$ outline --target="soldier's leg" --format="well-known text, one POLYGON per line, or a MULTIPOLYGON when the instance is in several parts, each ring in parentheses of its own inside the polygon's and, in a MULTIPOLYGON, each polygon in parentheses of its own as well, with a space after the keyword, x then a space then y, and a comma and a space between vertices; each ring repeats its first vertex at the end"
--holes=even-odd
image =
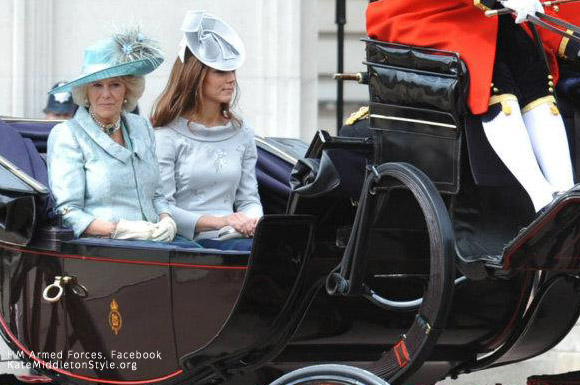
POLYGON ((538 165, 521 113, 519 104, 515 95, 503 94, 491 99, 490 111, 481 117, 485 134, 492 147, 502 161, 527 192, 536 211, 540 210, 552 201, 555 190, 544 176, 538 165))
POLYGON ((492 92, 489 111, 481 117, 485 134, 492 147, 502 161, 526 191, 530 197, 536 211, 540 210, 552 201, 555 190, 544 176, 536 160, 534 152, 521 112, 520 105, 518 101, 518 91, 509 68, 504 59, 504 55, 501 51, 502 47, 498 40, 498 46, 493 75, 492 92))
POLYGON ((534 151, 538 163, 547 180, 553 185, 556 190, 563 191, 570 189, 574 184, 567 134, 562 118, 558 110, 554 96, 554 85, 553 80, 544 61, 530 36, 520 27, 509 20, 500 23, 500 29, 512 35, 513 39, 507 39, 503 41, 506 62, 510 69, 517 87, 520 93, 520 104, 522 108, 522 114, 534 151))

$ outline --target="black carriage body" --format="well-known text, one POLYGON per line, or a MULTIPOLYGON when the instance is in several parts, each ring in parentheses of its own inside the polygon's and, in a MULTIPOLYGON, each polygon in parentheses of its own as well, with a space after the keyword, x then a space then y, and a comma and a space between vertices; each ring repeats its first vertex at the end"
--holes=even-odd
MULTIPOLYGON (((37 364, 37 369, 62 383, 182 383, 267 384, 287 371, 322 362, 348 363, 369 370, 394 383, 433 383, 449 375, 515 362, 544 352, 563 338, 579 316, 580 300, 577 273, 576 229, 543 226, 539 237, 526 230, 508 248, 509 264, 496 256, 483 254, 465 234, 489 234, 489 218, 502 210, 503 195, 484 183, 487 168, 479 174, 469 167, 472 151, 467 151, 465 122, 472 118, 464 111, 465 68, 454 54, 369 42, 372 139, 336 138, 320 132, 299 161, 300 142, 259 139, 258 179, 261 197, 267 214, 259 224, 252 254, 194 249, 178 245, 154 245, 125 241, 73 239, 70 230, 37 220, 44 193, 28 185, 6 166, 1 166, 0 192, 0 213, 16 208, 18 215, 0 215, 1 294, 0 324, 5 341, 29 363, 56 362, 52 369, 37 364), (48 303, 42 292, 59 277, 75 277, 59 302, 48 303), (97 353, 101 368, 74 367, 72 363, 85 353, 97 353), (466 215, 474 197, 482 197, 484 218, 478 221, 466 215), (530 250, 548 250, 557 257, 548 261, 537 253, 529 259, 530 250), (113 353, 157 353, 155 357, 127 358, 113 353), (49 357, 32 357, 33 353, 46 353, 49 357), (556 236, 561 242, 546 242, 556 236), (289 193, 288 180, 295 189, 289 193)), ((525 207, 522 215, 499 223, 490 248, 516 235, 509 232, 529 219, 525 207)), ((576 224, 578 196, 567 197, 554 217, 576 224)), ((19 130, 43 148, 42 124, 16 123, 19 130)), ((506 195, 522 193, 512 185, 506 195)), ((553 218, 539 218, 538 222, 554 223, 553 218)))
MULTIPOLYGON (((362 298, 335 298, 327 296, 323 286, 326 275, 338 262, 338 257, 315 253, 308 259, 305 253, 312 228, 310 217, 273 217, 264 219, 262 232, 270 241, 259 242, 264 252, 255 252, 251 263, 248 255, 163 248, 139 248, 127 243, 63 241, 55 248, 26 247, 2 244, 2 326, 4 336, 15 350, 24 352, 23 358, 31 364, 54 363, 54 370, 40 370, 63 382, 95 383, 104 380, 120 383, 131 381, 178 383, 188 380, 209 381, 221 375, 236 383, 262 374, 261 381, 269 381, 287 371, 318 362, 356 363, 364 368, 381 359, 382 353, 399 340, 401 329, 413 322, 414 314, 386 312, 362 298), (42 291, 54 281, 54 276, 73 275, 89 292, 87 298, 82 298, 67 290, 62 301, 52 304, 42 299, 42 291), (79 357, 85 354, 98 354, 95 365, 103 364, 102 368, 74 367, 87 360, 79 357), (119 355, 133 352, 154 353, 154 357, 126 359, 119 355), (115 312, 123 318, 117 332, 110 320, 115 312), (292 242, 285 243, 279 236, 286 231, 293 235, 292 242), (49 360, 41 354, 53 354, 49 360)), ((507 322, 520 312, 530 284, 525 279, 501 282, 503 296, 497 296, 498 286, 486 281, 464 286, 456 295, 456 304, 443 339, 441 362, 437 362, 437 376, 445 375, 452 367, 446 350, 454 351, 453 362, 468 353, 473 357, 482 350, 487 351, 514 327, 507 322), (489 300, 470 306, 473 297, 489 292, 489 300)))

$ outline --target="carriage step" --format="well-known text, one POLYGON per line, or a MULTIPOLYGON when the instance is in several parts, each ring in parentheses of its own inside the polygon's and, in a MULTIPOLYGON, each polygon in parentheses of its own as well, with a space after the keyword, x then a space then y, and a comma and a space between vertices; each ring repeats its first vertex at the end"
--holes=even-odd
POLYGON ((547 270, 570 271, 580 271, 580 185, 576 185, 573 189, 561 195, 540 215, 527 227, 522 230, 504 249, 503 260, 503 270, 547 270))

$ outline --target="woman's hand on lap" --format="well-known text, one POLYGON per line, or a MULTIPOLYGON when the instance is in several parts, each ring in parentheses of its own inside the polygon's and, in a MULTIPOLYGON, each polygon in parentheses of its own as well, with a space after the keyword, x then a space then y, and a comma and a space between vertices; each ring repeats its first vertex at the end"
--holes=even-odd
POLYGON ((111 238, 115 239, 130 240, 151 240, 154 231, 156 230, 157 224, 141 220, 137 221, 130 221, 122 219, 118 223, 115 230, 111 235, 111 238))
POLYGON ((95 219, 85 230, 83 234, 85 236, 108 237, 112 237, 116 230, 117 224, 111 222, 95 219))
POLYGON ((166 214, 160 214, 160 221, 155 225, 156 227, 152 234, 152 240, 159 242, 171 242, 175 236, 177 231, 177 226, 175 222, 172 217, 166 214))
POLYGON ((237 212, 239 213, 234 213, 225 217, 223 217, 225 221, 225 226, 230 226, 242 234, 246 237, 251 237, 254 235, 255 229, 258 219, 249 217, 245 214, 241 212, 237 212))

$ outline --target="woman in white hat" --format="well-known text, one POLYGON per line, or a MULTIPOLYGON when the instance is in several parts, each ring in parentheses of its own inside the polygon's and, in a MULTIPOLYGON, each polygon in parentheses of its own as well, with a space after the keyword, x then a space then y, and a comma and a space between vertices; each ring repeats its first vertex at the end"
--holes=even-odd
POLYGON ((152 125, 156 127, 157 153, 164 191, 177 224, 178 234, 188 239, 195 240, 203 246, 225 249, 249 250, 256 225, 262 214, 255 173, 257 154, 253 130, 239 117, 232 112, 237 87, 235 70, 241 66, 245 57, 244 45, 237 33, 228 25, 216 17, 203 11, 189 11, 180 30, 185 32, 178 57, 173 66, 168 84, 158 100, 152 116, 152 125), (223 241, 224 229, 235 230, 234 235, 247 239, 232 239, 223 241))
POLYGON ((64 224, 72 228, 76 236, 92 236, 160 241, 171 241, 175 235, 176 225, 170 215, 168 203, 159 189, 159 172, 155 156, 153 131, 147 120, 127 112, 133 110, 144 89, 144 75, 154 70, 163 60, 161 52, 156 43, 135 29, 118 33, 85 49, 83 71, 79 78, 54 89, 50 93, 72 91, 73 99, 80 106, 73 118, 54 127, 48 139, 47 159, 50 187, 56 201, 56 209, 62 216, 64 224))

